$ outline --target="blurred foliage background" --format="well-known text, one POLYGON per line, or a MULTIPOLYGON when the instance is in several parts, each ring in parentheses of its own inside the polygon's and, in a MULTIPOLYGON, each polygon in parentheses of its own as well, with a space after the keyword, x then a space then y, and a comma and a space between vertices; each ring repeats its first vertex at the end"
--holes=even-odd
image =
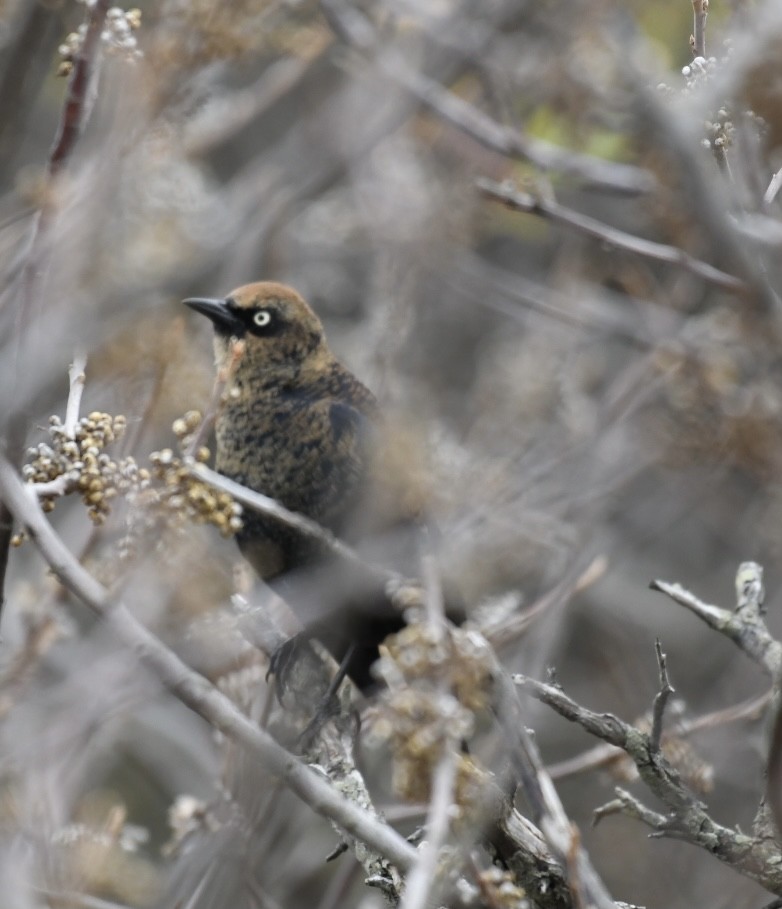
MULTIPOLYGON (((707 60, 692 65, 692 4, 686 0, 649 3, 431 0, 317 4, 306 0, 166 0, 108 13, 81 108, 85 127, 60 163, 52 155, 92 7, 72 0, 6 0, 0 6, 0 260, 2 267, 0 391, 7 451, 22 462, 26 448, 45 439, 50 414, 63 414, 75 349, 89 357, 83 410, 125 415, 128 425, 119 452, 147 465, 151 451, 176 445, 171 421, 209 400, 213 369, 209 331, 178 302, 186 296, 220 296, 253 279, 281 280, 296 287, 324 320, 333 349, 375 390, 389 416, 415 438, 426 461, 432 509, 443 531, 443 570, 461 586, 471 609, 522 610, 548 603, 499 653, 509 667, 541 679, 551 665, 564 688, 590 707, 633 719, 648 709, 658 684, 653 642, 660 637, 685 715, 713 712, 762 692, 765 682, 737 650, 646 587, 654 576, 681 581, 707 600, 731 607, 736 564, 750 557, 765 565, 769 627, 782 634, 779 557, 782 547, 782 385, 780 373, 780 203, 768 187, 782 162, 782 9, 774 2, 714 0, 707 23, 707 60), (624 244, 566 220, 570 212, 623 232, 624 244), (511 210, 484 190, 487 185, 524 195, 529 211, 511 210), (682 250, 668 261, 644 240, 682 250)), ((27 543, 10 554, 3 616, 1 890, 7 907, 51 905, 51 893, 77 891, 131 906, 369 905, 351 857, 325 867, 332 836, 287 794, 260 778, 236 782, 222 742, 153 683, 47 574, 27 543), (234 817, 187 854, 165 857, 168 807, 183 794, 211 803, 230 786, 254 792, 253 822, 234 817)), ((250 655, 238 656, 224 604, 235 585, 236 551, 209 526, 151 539, 141 556, 118 569, 116 546, 129 515, 121 499, 99 528, 71 496, 52 513, 56 528, 92 570, 120 585, 125 600, 170 643, 220 684, 264 687, 250 655)), ((687 845, 651 839, 639 823, 615 816, 590 829, 591 811, 610 798, 615 778, 603 770, 563 777, 560 792, 613 896, 646 906, 760 906, 765 891, 687 845)), ((749 824, 763 788, 764 742, 761 722, 717 723, 691 740, 714 785, 704 797, 722 824, 749 824)), ((588 736, 532 704, 528 721, 552 764, 589 748, 588 736)))

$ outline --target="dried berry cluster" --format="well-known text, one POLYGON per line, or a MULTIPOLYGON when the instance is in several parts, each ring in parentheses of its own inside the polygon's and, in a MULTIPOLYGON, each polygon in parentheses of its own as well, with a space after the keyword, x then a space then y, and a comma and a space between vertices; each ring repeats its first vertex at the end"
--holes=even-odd
POLYGON ((132 457, 114 459, 103 449, 123 436, 126 428, 126 419, 123 415, 113 416, 106 413, 95 411, 79 420, 71 433, 66 429, 58 416, 50 417, 49 432, 52 444, 43 442, 28 450, 29 463, 22 468, 23 475, 28 482, 51 485, 51 495, 41 494, 41 504, 45 511, 52 511, 58 496, 76 491, 81 494, 91 520, 97 524, 103 523, 110 512, 110 501, 118 495, 142 490, 150 481, 150 472, 139 467, 132 457))
MULTIPOLYGON (((118 7, 111 7, 107 12, 101 39, 109 52, 120 52, 128 59, 136 59, 142 56, 136 37, 133 33, 139 29, 141 24, 141 9, 133 8, 126 11, 118 7)), ((69 76, 73 68, 74 62, 81 50, 87 31, 87 24, 82 24, 77 30, 68 34, 58 50, 62 60, 57 71, 57 76, 69 76)), ((90 7, 95 4, 87 0, 86 5, 90 7)))
MULTIPOLYGON (((228 493, 216 489, 192 473, 192 460, 203 463, 208 460, 210 453, 208 448, 200 446, 192 456, 175 454, 171 448, 151 453, 152 474, 162 485, 152 490, 155 498, 147 503, 153 507, 166 509, 174 525, 183 526, 192 522, 213 524, 225 536, 231 536, 242 528, 241 507, 228 493)), ((172 428, 185 452, 201 422, 201 414, 197 411, 189 411, 184 417, 175 421, 172 428)))
MULTIPOLYGON (((121 547, 126 554, 135 549, 135 540, 153 527, 160 529, 181 529, 192 523, 212 523, 227 537, 241 529, 241 507, 226 493, 215 489, 191 473, 193 461, 205 462, 210 457, 208 448, 199 446, 193 455, 177 455, 170 448, 150 454, 151 468, 141 468, 132 456, 115 459, 104 449, 123 435, 127 421, 123 415, 114 416, 96 411, 80 419, 71 432, 65 427, 58 416, 50 417, 49 440, 27 450, 30 461, 21 470, 28 483, 35 484, 44 511, 52 511, 59 497, 74 493, 80 493, 93 523, 101 525, 109 515, 111 502, 120 495, 135 507, 126 538, 121 547)), ((185 451, 201 423, 201 415, 196 411, 190 411, 172 425, 185 451)), ((18 546, 23 540, 24 534, 16 534, 13 543, 18 546)))
POLYGON ((481 872, 478 879, 482 890, 489 898, 488 903, 498 909, 523 909, 530 906, 530 902, 524 890, 519 886, 511 872, 495 867, 491 867, 481 872))
MULTIPOLYGON (((490 695, 491 669, 489 655, 483 639, 467 630, 423 621, 410 624, 383 644, 377 671, 388 686, 381 699, 381 710, 372 733, 390 743, 394 760, 393 781, 395 790, 401 797, 413 801, 426 801, 430 798, 431 778, 448 747, 455 748, 472 735, 475 711, 486 708, 490 695)), ((469 756, 460 754, 454 802, 464 810, 473 805, 481 790, 483 773, 469 756)))

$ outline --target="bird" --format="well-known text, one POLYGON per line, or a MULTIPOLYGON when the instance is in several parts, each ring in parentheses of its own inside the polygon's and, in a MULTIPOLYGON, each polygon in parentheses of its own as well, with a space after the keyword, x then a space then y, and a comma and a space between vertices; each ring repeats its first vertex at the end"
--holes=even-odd
MULTIPOLYGON (((243 285, 223 298, 187 298, 183 303, 212 320, 216 365, 229 378, 215 422, 216 453, 215 470, 232 480, 275 499, 290 510, 306 516, 348 543, 361 543, 370 558, 379 555, 386 566, 404 572, 417 550, 416 534, 422 525, 416 497, 388 471, 382 414, 375 395, 331 352, 321 320, 298 292, 283 284, 265 281, 243 285), (241 355, 227 368, 235 350, 235 339, 243 342, 241 355)), ((262 579, 295 609, 304 608, 306 633, 323 643, 358 687, 366 692, 375 683, 370 669, 378 654, 378 645, 389 634, 402 628, 402 617, 375 573, 341 563, 319 543, 272 518, 247 510, 237 539, 241 552, 262 579)))

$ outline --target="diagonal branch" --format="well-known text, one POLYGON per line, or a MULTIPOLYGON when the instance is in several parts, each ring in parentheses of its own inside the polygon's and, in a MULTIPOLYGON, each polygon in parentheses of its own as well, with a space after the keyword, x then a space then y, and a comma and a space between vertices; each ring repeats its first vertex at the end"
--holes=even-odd
POLYGON ((620 193, 641 194, 653 191, 657 181, 648 171, 635 166, 607 161, 586 154, 568 150, 528 136, 520 131, 499 123, 440 84, 411 68, 399 57, 383 51, 378 37, 368 19, 355 8, 339 0, 321 0, 320 6, 333 31, 346 43, 368 57, 372 55, 371 62, 387 76, 417 99, 423 106, 485 147, 512 158, 526 160, 545 170, 553 170, 571 174, 598 187, 620 193))
POLYGON ((651 589, 664 593, 673 600, 691 611, 712 628, 720 632, 731 640, 775 679, 782 670, 782 644, 772 637, 758 609, 743 609, 733 612, 705 603, 678 583, 671 583, 660 580, 653 580, 650 585, 651 589))
POLYGON ((416 851, 390 827, 338 794, 330 784, 282 747, 264 730, 255 725, 235 707, 233 703, 205 678, 191 669, 155 636, 139 623, 122 603, 114 602, 111 593, 80 565, 48 522, 34 494, 25 486, 8 460, 0 457, 0 496, 34 542, 56 576, 74 595, 104 619, 111 630, 158 678, 177 698, 221 732, 247 747, 269 771, 277 776, 313 810, 337 824, 358 840, 365 842, 404 871, 412 867, 416 859, 416 851))
POLYGON ((649 735, 609 713, 600 714, 583 707, 557 687, 541 683, 521 675, 514 675, 513 681, 534 698, 550 706, 563 717, 576 723, 593 735, 624 750, 635 764, 642 780, 653 794, 659 798, 668 810, 663 827, 655 821, 654 826, 660 835, 685 841, 700 847, 734 869, 759 882, 776 894, 782 894, 782 852, 778 843, 766 837, 753 837, 716 823, 708 813, 705 806, 686 786, 678 773, 660 751, 652 752, 649 735))
POLYGON ((63 108, 57 135, 50 153, 48 168, 50 175, 55 175, 65 166, 84 128, 92 107, 91 88, 95 72, 94 67, 97 50, 107 13, 111 5, 110 0, 95 0, 94 4, 88 5, 87 26, 80 48, 76 56, 68 84, 66 100, 63 108))
POLYGON ((377 574, 381 578, 391 582, 401 579, 393 572, 365 561, 357 551, 342 541, 323 526, 299 513, 291 511, 274 499, 235 482, 201 463, 193 463, 191 467, 192 473, 216 488, 227 492, 240 504, 277 521, 308 539, 322 545, 341 560, 358 565, 377 574))
POLYGON ((618 249, 622 249, 653 260, 677 265, 715 285, 734 292, 747 291, 748 287, 742 280, 696 258, 680 248, 639 237, 606 224, 592 217, 572 210, 552 200, 547 200, 519 191, 508 181, 501 183, 485 178, 479 178, 476 185, 484 195, 501 203, 510 209, 540 216, 559 224, 569 227, 618 249))

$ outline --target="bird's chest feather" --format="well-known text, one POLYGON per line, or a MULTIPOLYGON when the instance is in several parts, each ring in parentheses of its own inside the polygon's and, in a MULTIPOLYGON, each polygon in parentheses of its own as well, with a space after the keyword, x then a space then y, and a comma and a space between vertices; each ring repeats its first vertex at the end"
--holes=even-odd
POLYGON ((269 395, 244 396, 227 403, 217 421, 217 469, 222 473, 281 502, 287 507, 305 514, 330 526, 337 525, 353 504, 366 467, 362 450, 353 432, 348 432, 340 423, 341 404, 326 397, 298 392, 269 395))

